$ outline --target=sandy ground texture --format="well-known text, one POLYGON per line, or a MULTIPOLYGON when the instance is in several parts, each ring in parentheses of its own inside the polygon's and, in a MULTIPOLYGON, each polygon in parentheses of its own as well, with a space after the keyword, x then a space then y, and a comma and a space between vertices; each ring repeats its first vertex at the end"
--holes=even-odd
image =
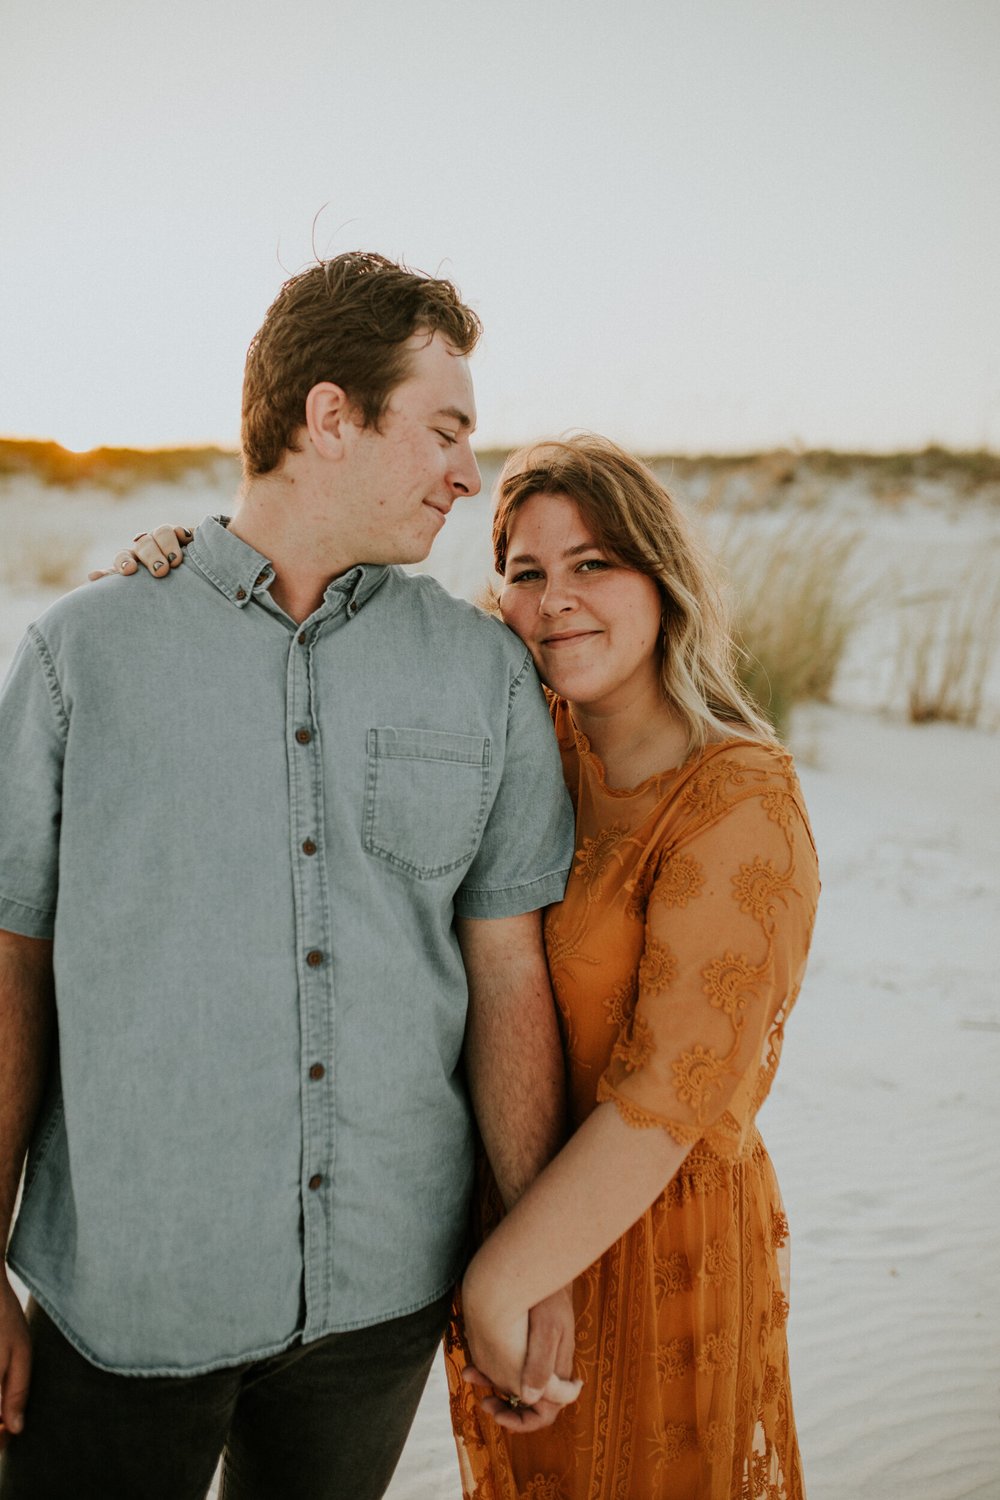
MULTIPOLYGON (((799 710, 791 734, 821 856, 824 889, 809 975, 788 1030, 783 1063, 760 1124, 776 1165, 792 1226, 792 1307, 789 1330, 795 1403, 810 1500, 996 1500, 1000 1495, 1000 1118, 1000 993, 997 981, 1000 845, 1000 758, 996 733, 939 725, 913 726, 875 711, 892 685, 893 619, 876 606, 855 641, 835 693, 837 704, 799 710)), ((971 563, 1000 556, 999 515, 921 505, 874 511, 855 498, 844 518, 868 531, 862 562, 884 601, 891 583, 955 588, 971 563)), ((225 497, 165 490, 70 510, 56 497, 0 496, 7 520, 54 537, 76 527, 82 560, 106 558, 136 530, 164 519, 195 523, 205 511, 225 509, 225 497)), ((457 1500, 458 1488, 441 1364, 437 1364, 389 1495, 391 1500, 457 1500)), ((474 501, 448 523, 432 568, 456 592, 474 593, 486 577, 486 505, 474 501)), ((9 577, 0 573, 0 671, 26 625, 55 593, 9 577)))

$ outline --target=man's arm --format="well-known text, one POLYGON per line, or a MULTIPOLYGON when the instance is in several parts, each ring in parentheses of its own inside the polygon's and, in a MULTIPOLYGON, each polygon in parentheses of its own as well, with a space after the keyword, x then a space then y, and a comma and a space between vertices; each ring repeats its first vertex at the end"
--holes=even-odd
MULTIPOLYGON (((0 930, 0 1235, 6 1250, 24 1159, 42 1095, 54 1025, 54 1002, 51 942, 0 930)), ((22 1430, 30 1367, 30 1346, 24 1315, 4 1269, 0 1282, 0 1449, 5 1445, 9 1434, 22 1430)))
POLYGON ((467 1076, 478 1126, 503 1202, 509 1210, 564 1142, 565 1130, 565 1069, 542 940, 540 911, 518 916, 494 919, 456 918, 456 927, 468 979, 469 1007, 465 1044, 467 1076))
MULTIPOLYGON (((468 979, 469 1007, 465 1046, 467 1076, 479 1130, 504 1204, 509 1210, 564 1143, 565 1133, 565 1068, 542 939, 540 911, 494 919, 455 919, 468 979)), ((573 1375, 574 1327, 571 1295, 568 1290, 553 1295, 531 1312, 523 1366, 514 1350, 472 1351, 477 1366, 485 1365, 508 1391, 521 1392, 532 1405, 535 1392, 562 1390, 558 1398, 540 1403, 539 1414, 528 1419, 527 1426, 548 1425, 570 1394, 564 1387, 548 1386, 551 1374, 566 1382, 573 1375)))

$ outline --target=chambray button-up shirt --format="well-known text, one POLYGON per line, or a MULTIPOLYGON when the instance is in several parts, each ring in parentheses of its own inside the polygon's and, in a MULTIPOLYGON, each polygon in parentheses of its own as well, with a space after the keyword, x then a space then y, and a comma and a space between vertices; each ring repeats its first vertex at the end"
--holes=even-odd
POLYGON ((32 1143, 9 1261, 70 1338, 96 1364, 131 1373, 196 1373, 413 1311, 444 1292, 460 1269, 471 1168, 470 1113, 460 1063, 468 991, 452 918, 513 916, 560 899, 572 854, 572 819, 547 710, 527 652, 503 627, 423 578, 388 567, 358 566, 331 584, 315 614, 298 626, 271 599, 271 564, 213 519, 200 527, 183 567, 166 580, 109 578, 63 598, 27 631, 0 696, 0 928, 53 940, 60 1046, 32 1143))

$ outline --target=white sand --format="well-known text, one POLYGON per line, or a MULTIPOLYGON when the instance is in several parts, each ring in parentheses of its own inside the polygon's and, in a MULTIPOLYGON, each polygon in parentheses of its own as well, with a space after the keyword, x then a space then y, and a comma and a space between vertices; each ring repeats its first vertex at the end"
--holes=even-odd
MULTIPOLYGON (((996 1145, 1000 1124, 1000 996, 997 984, 1000 845, 1000 757, 995 734, 937 726, 915 728, 850 705, 872 703, 891 676, 891 632, 874 619, 848 665, 835 708, 807 708, 795 720, 793 741, 821 855, 824 889, 809 975, 789 1026, 784 1061, 761 1124, 780 1177, 792 1226, 793 1278, 790 1332, 796 1411, 810 1500, 995 1500, 1000 1494, 1000 1183, 996 1145)), ((871 513, 867 566, 947 586, 977 557, 997 554, 1000 516, 923 509, 871 513)), ((393 1486, 390 1500, 449 1500, 458 1493, 441 1366, 436 1366, 393 1486)), ((149 520, 191 521, 225 503, 164 492, 93 512, 85 539, 103 557, 149 520)), ((471 507, 443 536, 434 568, 454 588, 473 591, 484 576, 485 508, 471 507)), ((52 594, 0 588, 0 669, 23 628, 52 594)))

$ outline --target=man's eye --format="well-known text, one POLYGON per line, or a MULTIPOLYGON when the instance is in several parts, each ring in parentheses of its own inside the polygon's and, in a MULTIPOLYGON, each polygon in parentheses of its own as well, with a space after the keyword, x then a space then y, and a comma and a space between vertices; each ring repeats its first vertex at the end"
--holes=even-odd
POLYGON ((457 441, 457 435, 439 429, 437 430, 437 435, 450 445, 454 445, 457 441))

